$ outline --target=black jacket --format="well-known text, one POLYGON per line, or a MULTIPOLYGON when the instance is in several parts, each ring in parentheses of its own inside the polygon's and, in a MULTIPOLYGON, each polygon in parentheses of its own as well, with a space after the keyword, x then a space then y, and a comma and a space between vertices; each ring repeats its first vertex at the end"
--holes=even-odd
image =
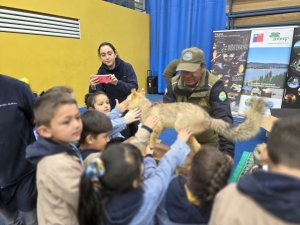
POLYGON ((30 143, 34 142, 35 138, 33 131, 34 128, 33 123, 33 112, 32 110, 35 98, 28 85, 16 79, 6 76, 0 74, 0 187, 4 188, 17 183, 24 177, 35 172, 35 166, 25 159, 25 149, 30 143))

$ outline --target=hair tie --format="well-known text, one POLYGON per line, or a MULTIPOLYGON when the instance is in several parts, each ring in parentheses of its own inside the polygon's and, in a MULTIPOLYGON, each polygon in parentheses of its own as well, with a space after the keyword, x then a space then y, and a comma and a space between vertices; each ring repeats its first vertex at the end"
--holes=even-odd
POLYGON ((99 158, 94 158, 89 164, 85 170, 85 175, 92 180, 98 180, 98 178, 102 177, 105 173, 105 169, 103 161, 99 158))

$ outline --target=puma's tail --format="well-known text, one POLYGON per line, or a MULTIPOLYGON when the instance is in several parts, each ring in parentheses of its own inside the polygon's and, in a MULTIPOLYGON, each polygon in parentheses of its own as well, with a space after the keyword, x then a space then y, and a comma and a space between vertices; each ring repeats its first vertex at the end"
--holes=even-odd
POLYGON ((236 126, 233 125, 226 122, 221 119, 212 119, 210 126, 210 129, 214 130, 216 132, 220 135, 232 141, 246 140, 251 138, 255 136, 259 132, 261 120, 262 120, 264 109, 265 103, 262 98, 258 98, 254 99, 251 99, 250 103, 251 105, 250 107, 245 114, 245 121, 240 124, 236 126))

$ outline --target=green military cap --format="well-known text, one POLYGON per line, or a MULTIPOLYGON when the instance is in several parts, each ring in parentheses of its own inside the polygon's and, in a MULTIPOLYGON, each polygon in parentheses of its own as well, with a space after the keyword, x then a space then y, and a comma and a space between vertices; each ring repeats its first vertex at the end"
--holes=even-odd
POLYGON ((190 48, 188 48, 183 50, 181 56, 180 61, 177 67, 176 71, 183 71, 194 72, 199 68, 200 64, 205 62, 204 58, 204 54, 202 50, 198 48, 194 47, 190 48))

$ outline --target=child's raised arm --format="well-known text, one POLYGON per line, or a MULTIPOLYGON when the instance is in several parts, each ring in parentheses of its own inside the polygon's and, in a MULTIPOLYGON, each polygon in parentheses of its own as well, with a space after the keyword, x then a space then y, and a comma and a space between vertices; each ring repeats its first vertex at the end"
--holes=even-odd
POLYGON ((141 224, 152 219, 168 187, 168 185, 177 167, 182 165, 185 161, 186 157, 190 151, 190 149, 186 142, 190 137, 192 133, 190 129, 186 128, 178 132, 178 138, 167 153, 162 157, 156 170, 152 172, 150 177, 144 181, 144 203, 140 210, 148 213, 141 214, 132 221, 132 224, 141 224))
POLYGON ((130 143, 134 145, 140 149, 142 151, 146 146, 149 140, 149 138, 152 132, 154 127, 155 127, 159 120, 158 117, 154 116, 149 116, 145 121, 143 125, 139 128, 134 137, 128 141, 130 143))
POLYGON ((115 99, 116 103, 116 106, 122 114, 123 113, 128 109, 129 104, 128 100, 125 100, 120 103, 119 103, 118 99, 115 99))

